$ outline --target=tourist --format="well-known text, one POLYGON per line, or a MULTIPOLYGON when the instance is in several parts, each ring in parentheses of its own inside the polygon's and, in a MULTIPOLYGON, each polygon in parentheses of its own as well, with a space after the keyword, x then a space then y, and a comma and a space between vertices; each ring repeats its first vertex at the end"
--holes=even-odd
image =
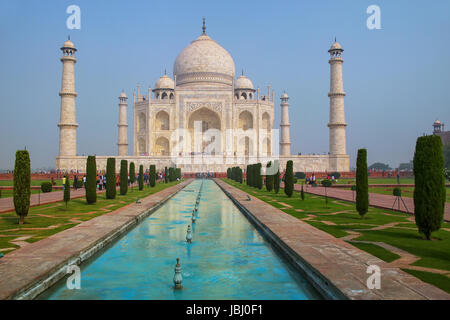
POLYGON ((87 175, 83 176, 83 185, 86 190, 86 176, 87 175))
POLYGON ((66 177, 65 175, 62 180, 63 191, 65 189, 66 177))

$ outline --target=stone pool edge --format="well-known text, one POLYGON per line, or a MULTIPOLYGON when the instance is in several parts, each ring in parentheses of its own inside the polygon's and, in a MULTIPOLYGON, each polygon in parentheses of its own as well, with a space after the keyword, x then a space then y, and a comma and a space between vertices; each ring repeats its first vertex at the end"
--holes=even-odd
MULTIPOLYGON (((0 260, 0 271, 2 271, 8 266, 11 273, 16 273, 15 277, 12 275, 9 279, 13 281, 17 278, 17 271, 14 264, 22 264, 22 268, 31 272, 35 271, 35 275, 25 274, 28 278, 25 284, 17 284, 16 288, 10 289, 6 288, 10 283, 0 278, 0 300, 27 300, 35 298, 53 285, 67 275, 67 267, 71 265, 80 265, 104 249, 123 235, 128 232, 142 221, 153 213, 179 192, 191 183, 194 179, 189 179, 178 184, 148 196, 140 200, 142 204, 132 203, 112 212, 99 216, 37 242, 16 250, 0 260), (84 230, 102 225, 101 220, 107 220, 112 218, 116 217, 118 221, 114 221, 113 228, 109 230, 102 230, 103 234, 96 239, 89 239, 90 243, 86 247, 79 248, 67 255, 61 256, 59 252, 53 257, 56 261, 45 270, 34 270, 26 266, 28 259, 37 259, 41 258, 38 251, 34 256, 29 254, 23 255, 24 260, 15 258, 9 259, 10 255, 21 255, 20 250, 28 249, 42 241, 51 243, 54 240, 62 239, 63 233, 67 233, 69 238, 72 232, 73 241, 77 241, 76 236, 77 229, 84 230), (126 213, 130 210, 134 210, 136 214, 126 213), (162 198, 158 199, 162 194, 162 198)), ((8 275, 3 272, 0 272, 5 279, 8 275)), ((44 266, 46 261, 41 261, 44 266)), ((20 271, 18 275, 20 278, 20 271)))
POLYGON ((249 220, 264 236, 268 241, 274 245, 313 286, 325 299, 354 300, 384 299, 389 300, 397 299, 406 300, 450 300, 450 295, 438 288, 428 284, 396 268, 388 267, 387 263, 371 255, 300 220, 295 218, 257 198, 228 184, 220 179, 213 179, 220 188, 249 220), (366 272, 368 265, 378 265, 382 271, 382 289, 368 289, 365 280, 371 275, 366 272), (311 237, 306 238, 293 235, 293 230, 300 235, 305 231, 311 233, 311 237), (243 205, 247 200, 247 196, 252 197, 247 205, 243 205), (261 212, 254 210, 258 205, 261 212))

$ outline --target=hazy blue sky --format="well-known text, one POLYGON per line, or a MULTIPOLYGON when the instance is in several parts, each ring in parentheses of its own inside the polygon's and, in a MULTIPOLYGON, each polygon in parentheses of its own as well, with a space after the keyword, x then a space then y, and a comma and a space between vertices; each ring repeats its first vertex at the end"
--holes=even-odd
MULTIPOLYGON (((280 121, 279 97, 284 89, 290 96, 290 110, 292 154, 328 152, 329 82, 328 50, 335 35, 344 48, 344 85, 346 93, 347 147, 353 167, 358 147, 367 147, 369 164, 379 160, 394 166, 412 159, 417 136, 432 132, 432 122, 437 118, 450 124, 450 1, 374 1, 356 0, 324 1, 113 1, 36 1, 0 0, 0 169, 13 168, 15 150, 25 147, 30 150, 33 168, 54 167, 58 148, 58 127, 60 105, 61 53, 59 49, 69 34, 78 49, 76 71, 78 138, 78 154, 117 155, 118 96, 123 88, 130 98, 138 82, 145 87, 152 86, 165 69, 171 74, 174 61, 179 52, 201 33, 202 16, 207 18, 207 33, 231 53, 235 61, 237 74, 243 68, 254 84, 265 92, 268 83, 276 92, 275 122, 277 129, 280 121), (71 3, 81 7, 81 30, 67 30, 66 25, 66 9, 71 3), (381 7, 381 30, 368 30, 366 8, 373 3, 381 7)), ((132 142, 132 129, 130 125, 128 141, 132 142)), ((129 105, 129 124, 133 108, 129 105)))

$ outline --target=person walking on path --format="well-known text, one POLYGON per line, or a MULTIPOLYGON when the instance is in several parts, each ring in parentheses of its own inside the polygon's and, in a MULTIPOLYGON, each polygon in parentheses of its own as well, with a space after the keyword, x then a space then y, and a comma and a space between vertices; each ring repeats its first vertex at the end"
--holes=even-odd
POLYGON ((65 175, 62 180, 63 191, 65 188, 66 179, 67 179, 65 175))

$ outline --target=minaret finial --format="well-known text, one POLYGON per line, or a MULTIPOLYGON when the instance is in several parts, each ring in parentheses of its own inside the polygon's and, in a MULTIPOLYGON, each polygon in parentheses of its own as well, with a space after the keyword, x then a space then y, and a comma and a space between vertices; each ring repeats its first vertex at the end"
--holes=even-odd
POLYGON ((167 75, 166 70, 165 68, 165 75, 167 75))
POLYGON ((68 40, 70 40, 70 33, 68 36, 68 40))
POLYGON ((242 68, 242 77, 244 74, 244 70, 242 68))
POLYGON ((337 42, 337 39, 335 35, 335 42, 337 42))
POLYGON ((205 17, 203 17, 203 24, 202 31, 203 29, 203 34, 206 34, 206 28, 205 21, 205 17))

